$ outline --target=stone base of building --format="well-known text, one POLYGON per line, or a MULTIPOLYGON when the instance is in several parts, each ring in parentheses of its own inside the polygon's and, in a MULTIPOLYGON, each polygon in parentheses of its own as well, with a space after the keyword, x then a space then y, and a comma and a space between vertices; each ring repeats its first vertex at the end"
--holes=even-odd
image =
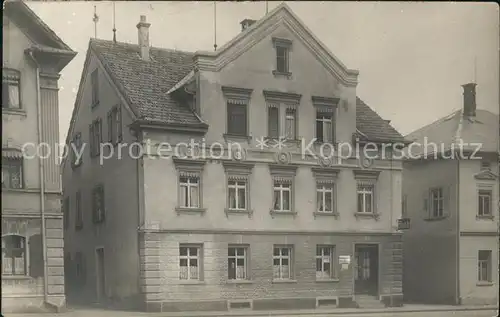
POLYGON ((7 296, 2 296, 2 300, 1 309, 2 313, 43 313, 60 312, 66 310, 65 300, 65 296, 49 296, 47 304, 45 301, 43 295, 31 295, 26 297, 20 296, 13 297, 7 296))

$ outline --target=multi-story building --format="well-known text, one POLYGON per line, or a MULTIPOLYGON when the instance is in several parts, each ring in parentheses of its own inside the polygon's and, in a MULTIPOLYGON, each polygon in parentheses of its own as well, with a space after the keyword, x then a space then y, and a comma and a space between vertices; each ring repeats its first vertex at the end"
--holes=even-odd
POLYGON ((410 134, 406 138, 415 144, 408 147, 410 158, 404 163, 403 188, 405 211, 411 222, 411 228, 404 233, 404 288, 405 296, 408 300, 432 303, 477 304, 495 304, 498 300, 498 219, 499 215, 498 204, 498 115, 482 109, 476 109, 476 83, 463 84, 463 108, 441 119, 410 134))
POLYGON ((60 209, 61 191, 60 170, 57 152, 59 139, 58 120, 58 80, 61 70, 77 55, 22 1, 4 2, 3 19, 2 111, 2 312, 27 309, 31 306, 41 308, 47 305, 60 307, 65 305, 63 257, 63 217, 60 209), (50 147, 40 146, 44 142, 50 147))
POLYGON ((140 304, 149 311, 255 309, 313 307, 335 303, 339 306, 400 305, 402 297, 402 263, 401 234, 396 230, 401 211, 402 162, 395 159, 358 159, 354 153, 342 161, 318 155, 320 150, 347 145, 344 150, 357 144, 394 144, 405 139, 356 95, 358 72, 347 68, 314 36, 286 4, 282 4, 259 21, 243 20, 241 33, 214 52, 189 52, 149 47, 149 25, 143 15, 138 25, 138 45, 94 39, 90 41, 67 141, 76 145, 73 157, 64 162, 65 248, 67 263, 71 263, 71 293, 76 298, 103 302, 111 300, 140 304), (191 141, 202 145, 187 149, 191 141))

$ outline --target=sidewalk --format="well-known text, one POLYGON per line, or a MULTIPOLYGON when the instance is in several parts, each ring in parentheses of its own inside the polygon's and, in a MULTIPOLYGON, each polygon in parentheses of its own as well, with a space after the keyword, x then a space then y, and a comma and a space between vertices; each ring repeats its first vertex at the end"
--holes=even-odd
POLYGON ((499 310, 496 306, 492 305, 488 306, 466 306, 436 305, 409 304, 401 307, 378 309, 348 308, 350 309, 330 308, 320 308, 313 310, 293 310, 265 311, 240 310, 236 311, 208 312, 174 312, 152 313, 111 310, 95 308, 77 309, 71 309, 67 312, 56 314, 52 313, 42 314, 4 314, 5 317, 32 317, 36 316, 51 317, 131 317, 139 316, 158 317, 211 317, 228 316, 243 317, 266 316, 298 316, 330 315, 373 314, 381 313, 434 312, 459 311, 499 310))

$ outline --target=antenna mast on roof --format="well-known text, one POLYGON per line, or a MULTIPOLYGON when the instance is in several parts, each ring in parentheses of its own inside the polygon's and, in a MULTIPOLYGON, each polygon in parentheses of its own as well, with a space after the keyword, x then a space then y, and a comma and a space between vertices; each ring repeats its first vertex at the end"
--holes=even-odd
POLYGON ((217 49, 217 41, 216 30, 217 32, 216 25, 216 1, 214 1, 214 51, 218 50, 217 49))
POLYGON ((116 33, 115 16, 115 2, 114 0, 112 4, 113 6, 113 42, 116 43, 116 33))
POLYGON ((265 1, 266 7, 266 16, 268 13, 268 1, 267 0, 265 1))
POLYGON ((97 14, 96 6, 94 4, 94 14, 93 18, 94 26, 94 30, 95 36, 93 37, 97 38, 97 24, 99 20, 99 18, 97 14))

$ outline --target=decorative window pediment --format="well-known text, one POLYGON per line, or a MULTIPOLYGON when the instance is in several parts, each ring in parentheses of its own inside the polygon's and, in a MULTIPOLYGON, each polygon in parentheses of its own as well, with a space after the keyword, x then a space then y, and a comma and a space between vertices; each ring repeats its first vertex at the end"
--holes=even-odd
POLYGON ((174 157, 173 159, 176 169, 180 171, 199 172, 197 173, 202 172, 207 161, 203 160, 183 159, 174 157))
POLYGON ((255 164, 247 163, 236 163, 232 161, 228 162, 224 162, 222 163, 225 171, 228 176, 229 179, 238 180, 247 180, 249 176, 252 172, 254 165, 255 164))
POLYGON ((374 184, 378 179, 380 172, 381 171, 373 170, 353 170, 354 176, 354 177, 358 182, 359 183, 363 183, 374 184))
POLYGON ((316 180, 317 184, 330 184, 334 183, 337 179, 340 172, 340 170, 339 169, 329 168, 316 168, 314 167, 311 169, 316 180))
POLYGON ((253 89, 234 87, 226 86, 222 86, 222 91, 227 101, 228 102, 236 104, 244 105, 248 105, 253 89))
POLYGON ((263 93, 265 98, 268 103, 283 103, 293 105, 298 105, 300 102, 302 95, 300 94, 284 92, 274 91, 264 90, 263 93))
POLYGON ((332 97, 331 97, 312 96, 312 102, 317 112, 326 113, 334 113, 336 110, 340 100, 340 98, 332 97))
POLYGON ((496 180, 498 176, 489 170, 484 170, 474 175, 475 179, 482 180, 496 180))

